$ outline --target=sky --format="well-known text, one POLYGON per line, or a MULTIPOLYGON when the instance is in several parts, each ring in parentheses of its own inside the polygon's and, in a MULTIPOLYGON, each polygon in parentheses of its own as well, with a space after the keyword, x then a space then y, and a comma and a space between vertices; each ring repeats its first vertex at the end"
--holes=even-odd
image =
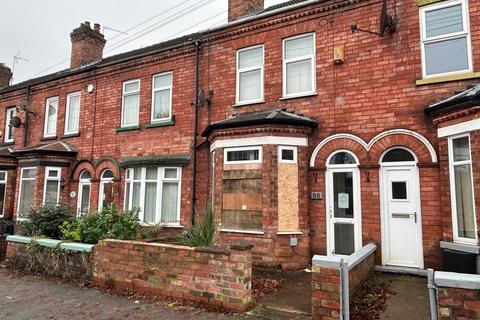
MULTIPOLYGON (((133 1, 119 0, 2 0, 2 8, 0 12, 0 63, 4 63, 11 68, 16 54, 20 57, 14 68, 13 84, 64 69, 69 68, 71 44, 69 33, 84 21, 101 24, 107 42, 104 52, 104 57, 140 48, 185 34, 220 25, 227 22, 228 0, 137 0, 133 1)), ((265 0, 265 7, 286 1, 284 0, 265 0)))

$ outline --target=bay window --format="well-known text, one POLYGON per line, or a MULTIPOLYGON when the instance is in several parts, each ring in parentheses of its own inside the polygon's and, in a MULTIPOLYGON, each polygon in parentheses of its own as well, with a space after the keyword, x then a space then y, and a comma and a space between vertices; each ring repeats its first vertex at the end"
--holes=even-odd
POLYGON ((57 205, 59 202, 60 188, 61 172, 61 168, 47 167, 45 169, 45 181, 44 185, 43 204, 50 205, 57 205))
POLYGON ((422 57, 423 63, 423 76, 425 77, 451 74, 472 71, 471 45, 469 25, 468 9, 466 0, 457 0, 453 1, 446 1, 423 7, 420 9, 422 57))
POLYGON ((311 94, 314 94, 316 90, 315 61, 315 34, 312 33, 302 35, 289 38, 283 41, 283 96, 286 98, 294 96, 299 96, 311 94))
POLYGON ((17 219, 24 219, 28 213, 28 210, 32 207, 33 203, 34 195, 35 182, 37 170, 34 166, 29 168, 22 168, 21 170, 19 199, 18 208, 18 212, 17 219))
POLYGON ((236 103, 241 104, 257 102, 263 101, 264 97, 264 45, 252 47, 242 49, 237 51, 237 73, 236 80, 237 84, 236 93, 236 103))
POLYGON ((75 92, 77 93, 72 93, 67 95, 66 115, 65 122, 65 134, 73 134, 78 133, 79 128, 80 106, 80 100, 81 96, 80 92, 75 92))
POLYGON ((131 210, 135 208, 139 208, 139 218, 142 223, 149 224, 156 224, 179 225, 180 219, 180 190, 181 168, 175 167, 135 167, 126 170, 125 203, 125 209, 131 210))
POLYGON ((473 186, 472 171, 472 165, 470 147, 470 140, 469 135, 449 137, 449 165, 451 196, 452 218, 454 240, 457 242, 472 243, 476 243, 477 237, 473 186))
POLYGON ((44 137, 55 137, 56 135, 57 118, 58 110, 58 101, 59 103, 58 97, 54 97, 47 99, 45 112, 44 135, 44 137))
POLYGON ((152 94, 152 110, 151 119, 152 123, 156 122, 167 121, 171 120, 172 116, 172 90, 173 74, 170 72, 166 73, 160 74, 153 77, 152 94))
POLYGON ((122 108, 121 123, 121 127, 128 127, 137 126, 139 123, 139 114, 140 92, 140 80, 135 80, 127 81, 123 83, 122 108))
POLYGON ((4 216, 4 207, 6 195, 6 190, 7 176, 7 172, 5 171, 0 171, 0 218, 4 216))

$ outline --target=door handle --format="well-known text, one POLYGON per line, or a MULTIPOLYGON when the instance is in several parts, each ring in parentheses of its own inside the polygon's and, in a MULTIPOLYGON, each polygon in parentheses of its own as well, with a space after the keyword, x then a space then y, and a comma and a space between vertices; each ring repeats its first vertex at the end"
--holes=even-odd
POLYGON ((417 212, 414 212, 414 220, 416 224, 417 222, 417 212))

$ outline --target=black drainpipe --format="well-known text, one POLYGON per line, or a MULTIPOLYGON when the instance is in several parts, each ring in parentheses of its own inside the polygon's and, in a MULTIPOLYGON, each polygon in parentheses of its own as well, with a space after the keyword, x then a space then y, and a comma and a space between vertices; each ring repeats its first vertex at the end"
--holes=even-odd
POLYGON ((29 117, 30 107, 30 100, 31 90, 30 86, 27 86, 26 99, 26 104, 27 106, 25 112, 24 134, 23 137, 23 147, 27 147, 28 137, 29 117))
POLYGON ((197 142, 198 130, 197 123, 198 115, 199 99, 198 95, 199 89, 199 77, 200 79, 199 70, 199 58, 200 54, 201 42, 198 40, 195 44, 195 57, 196 61, 195 72, 195 96, 194 109, 195 107, 194 116, 194 131, 193 135, 192 156, 192 197, 191 201, 192 205, 192 225, 196 224, 195 223, 195 219, 196 213, 195 209, 196 197, 196 158, 197 142))

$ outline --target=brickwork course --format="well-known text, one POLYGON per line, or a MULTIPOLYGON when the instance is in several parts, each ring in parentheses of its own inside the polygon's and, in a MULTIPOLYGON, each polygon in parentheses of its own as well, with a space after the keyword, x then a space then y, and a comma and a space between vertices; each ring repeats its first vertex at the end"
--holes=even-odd
MULTIPOLYGON (((37 167, 33 204, 40 205, 43 199, 46 166, 61 167, 60 201, 77 207, 80 172, 87 170, 91 175, 90 209, 95 210, 99 205, 100 178, 106 168, 114 174, 111 196, 116 207, 123 208, 125 201, 126 158, 146 159, 187 155, 190 160, 179 164, 171 160, 167 165, 181 166, 180 191, 180 226, 191 224, 194 207, 198 213, 209 202, 213 203, 218 221, 222 221, 223 199, 224 147, 216 147, 215 152, 210 152, 212 147, 230 139, 271 137, 305 139, 307 144, 297 146, 297 175, 287 189, 298 193, 298 208, 292 208, 292 216, 278 222, 296 201, 280 202, 278 187, 286 183, 279 165, 277 144, 269 142, 262 146, 263 159, 258 168, 262 173, 261 220, 261 229, 254 232, 222 231, 222 242, 246 241, 255 245, 252 253, 254 264, 292 269, 307 267, 313 254, 328 254, 329 231, 326 207, 327 183, 327 159, 336 151, 349 150, 358 158, 361 245, 374 241, 379 247, 375 259, 376 264, 382 264, 381 180, 380 162, 385 151, 393 147, 407 147, 417 158, 420 193, 422 267, 442 268, 440 240, 453 241, 446 141, 437 138, 437 123, 423 113, 428 106, 478 81, 476 73, 422 83, 421 37, 418 4, 415 0, 388 1, 388 12, 394 14, 397 24, 396 32, 381 37, 359 31, 352 33, 350 26, 356 24, 363 29, 378 31, 382 2, 370 0, 330 1, 311 2, 293 1, 279 7, 282 12, 269 9, 260 12, 256 19, 234 19, 258 13, 261 1, 231 1, 230 24, 204 33, 194 34, 135 51, 101 59, 98 48, 104 45, 97 26, 81 34, 96 39, 73 44, 71 69, 0 89, 0 123, 6 123, 6 108, 18 106, 17 114, 24 125, 27 121, 27 113, 20 107, 25 99, 32 114, 28 114, 28 124, 15 128, 13 142, 4 143, 0 159, 0 170, 7 170, 6 197, 3 215, 8 219, 17 219, 21 168, 37 167), (315 40, 315 94, 287 99, 282 99, 282 45, 284 38, 313 32, 315 40), (264 45, 264 101, 245 105, 236 104, 236 80, 237 50, 260 44, 264 45), (290 114, 306 116, 316 122, 317 126, 292 124, 256 123, 241 127, 219 128, 199 136, 209 125, 241 114, 281 108, 290 114), (151 125, 152 103, 152 76, 172 71, 172 120, 159 126, 151 125), (139 126, 120 131, 123 81, 140 79, 139 126), (80 92, 79 134, 65 135, 67 93, 80 92), (44 138, 46 100, 51 97, 59 97, 56 135, 44 138), (212 91, 209 102, 198 108, 197 131, 195 123, 196 44, 201 44, 199 51, 199 86, 207 94, 212 91), (45 145, 57 141, 67 143, 74 151, 36 149, 25 152, 24 148, 45 145), (334 64, 334 47, 343 47, 346 56, 343 64, 334 64), (296 233, 282 234, 278 226, 292 227, 298 223, 296 233), (322 193, 320 200, 310 200, 310 192, 322 193), (192 148, 195 130, 198 134, 196 150, 192 148)), ((468 6, 474 71, 480 70, 480 33, 479 0, 470 0, 468 6)), ((475 191, 480 187, 477 132, 472 135, 476 148, 472 150, 475 191)), ((89 26, 85 23, 72 33, 72 41, 83 41, 77 33, 89 26)), ((480 213, 480 197, 476 197, 476 207, 480 213)), ((466 117, 478 118, 476 110, 466 117)), ((251 170, 244 166, 236 170, 251 170)))

